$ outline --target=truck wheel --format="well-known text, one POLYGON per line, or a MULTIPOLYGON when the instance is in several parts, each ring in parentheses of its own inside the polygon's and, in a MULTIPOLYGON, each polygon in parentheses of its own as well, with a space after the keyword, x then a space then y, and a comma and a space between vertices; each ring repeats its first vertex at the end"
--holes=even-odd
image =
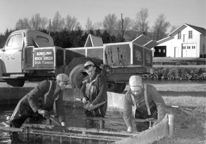
POLYGON ((73 85, 74 86, 78 88, 81 88, 82 81, 87 74, 84 72, 84 68, 83 64, 78 64, 80 65, 75 66, 71 71, 69 75, 69 79, 70 79, 73 85))
POLYGON ((126 86, 126 83, 108 83, 108 91, 113 92, 119 93, 123 93, 126 86))
POLYGON ((23 87, 25 82, 25 80, 23 79, 6 79, 7 84, 8 84, 14 87, 23 87))

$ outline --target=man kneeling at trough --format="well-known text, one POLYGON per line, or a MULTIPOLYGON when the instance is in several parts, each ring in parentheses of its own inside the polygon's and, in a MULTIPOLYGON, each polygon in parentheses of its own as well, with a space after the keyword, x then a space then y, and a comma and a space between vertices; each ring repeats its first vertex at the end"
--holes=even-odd
MULTIPOLYGON (((41 82, 32 90, 21 99, 18 103, 9 121, 11 127, 20 128, 27 118, 32 118, 34 119, 41 118, 50 116, 48 115, 49 111, 53 109, 56 115, 57 115, 62 126, 65 126, 65 120, 66 120, 63 101, 63 90, 67 87, 69 79, 67 75, 62 73, 57 75, 56 80, 57 81, 51 80, 45 80, 41 82)), ((12 142, 19 141, 18 134, 19 133, 14 132, 11 134, 11 138, 12 142)))
POLYGON ((130 77, 129 82, 129 89, 126 93, 124 99, 124 107, 123 116, 127 129, 128 132, 132 132, 136 131, 140 132, 149 128, 149 123, 151 122, 139 122, 135 123, 135 118, 138 119, 152 119, 152 118, 156 120, 153 124, 154 125, 158 124, 164 117, 165 115, 165 105, 164 101, 162 97, 153 85, 145 84, 142 83, 142 79, 139 75, 134 75, 130 77))

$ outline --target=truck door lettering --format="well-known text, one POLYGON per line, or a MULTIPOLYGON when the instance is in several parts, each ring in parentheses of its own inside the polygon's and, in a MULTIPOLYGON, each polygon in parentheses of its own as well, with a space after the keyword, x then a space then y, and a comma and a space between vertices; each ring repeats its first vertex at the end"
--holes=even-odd
POLYGON ((44 55, 42 56, 48 55, 52 55, 52 52, 37 52, 37 56, 44 55))
POLYGON ((43 60, 43 57, 35 57, 35 61, 42 60, 43 60))
POLYGON ((15 60, 15 55, 13 54, 5 54, 5 57, 3 57, 7 60, 15 60))
POLYGON ((34 65, 41 64, 41 61, 35 61, 34 63, 36 64, 34 65))
POLYGON ((53 60, 53 57, 44 57, 44 60, 53 60))

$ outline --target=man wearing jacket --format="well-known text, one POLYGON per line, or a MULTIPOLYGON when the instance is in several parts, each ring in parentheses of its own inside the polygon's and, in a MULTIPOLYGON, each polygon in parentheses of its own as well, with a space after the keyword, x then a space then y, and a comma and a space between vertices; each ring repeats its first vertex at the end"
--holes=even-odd
POLYGON ((107 84, 105 76, 103 74, 99 74, 96 70, 96 67, 92 61, 89 61, 84 64, 85 71, 86 71, 88 75, 83 82, 81 89, 83 93, 83 100, 82 100, 85 106, 85 113, 87 116, 96 117, 103 117, 106 115, 107 105, 107 84), (101 105, 99 107, 95 108, 97 105, 101 105), (93 110, 90 110, 91 109, 93 110))
POLYGON ((135 118, 142 119, 154 118, 156 120, 153 125, 157 124, 164 118, 165 114, 165 104, 163 99, 154 86, 148 84, 144 84, 142 83, 142 79, 141 77, 137 75, 132 75, 129 80, 129 84, 130 88, 129 89, 125 95, 124 100, 124 107, 123 116, 125 123, 127 127, 127 131, 130 132, 136 131, 141 131, 145 130, 149 128, 149 122, 139 123, 141 122, 135 124, 135 118))
MULTIPOLYGON (((63 91, 66 87, 68 83, 69 79, 67 75, 62 73, 57 75, 56 80, 57 81, 51 80, 45 80, 41 82, 32 90, 21 99, 18 103, 9 121, 11 127, 20 128, 27 118, 31 118, 35 115, 39 115, 43 117, 47 117, 48 116, 48 112, 53 109, 55 114, 57 115, 62 126, 65 126, 65 114, 63 102, 63 91)), ((17 133, 13 133, 11 137, 11 139, 18 139, 18 135, 17 133)))

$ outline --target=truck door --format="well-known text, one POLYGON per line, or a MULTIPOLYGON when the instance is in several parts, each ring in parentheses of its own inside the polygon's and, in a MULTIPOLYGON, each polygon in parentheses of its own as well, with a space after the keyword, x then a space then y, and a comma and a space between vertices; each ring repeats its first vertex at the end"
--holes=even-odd
POLYGON ((23 34, 19 33, 17 34, 11 35, 7 40, 3 49, 2 48, 3 54, 2 59, 5 65, 6 71, 6 73, 22 73, 22 55, 23 39, 23 34))

